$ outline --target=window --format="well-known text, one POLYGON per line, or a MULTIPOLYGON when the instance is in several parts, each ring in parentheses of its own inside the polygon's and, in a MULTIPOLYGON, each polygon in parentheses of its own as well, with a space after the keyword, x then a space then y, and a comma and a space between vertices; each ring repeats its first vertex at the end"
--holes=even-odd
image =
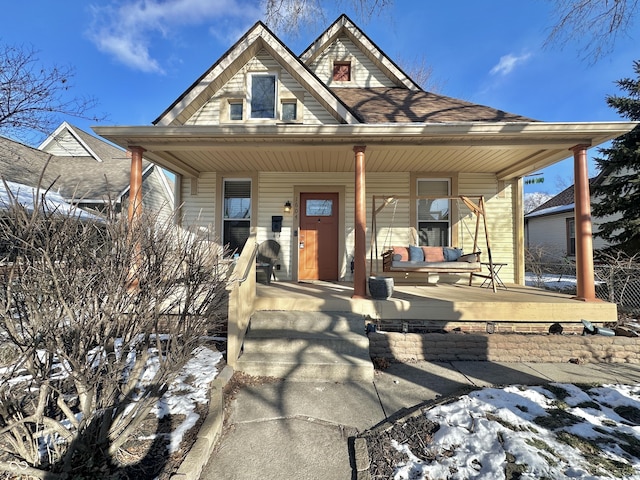
POLYGON ((276 76, 271 74, 254 74, 250 76, 250 110, 251 108, 250 118, 255 119, 275 119, 276 111, 276 76))
POLYGON ((229 120, 243 120, 243 105, 242 101, 233 100, 229 102, 229 120))
POLYGON ((447 179, 417 179, 417 197, 432 197, 427 199, 417 199, 417 217, 418 237, 419 245, 432 246, 447 246, 450 242, 450 219, 451 203, 448 198, 438 198, 439 196, 444 197, 450 196, 450 181, 447 179))
POLYGON ((567 236, 566 234, 567 242, 567 256, 575 256, 576 253, 575 248, 576 243, 575 232, 575 218, 566 218, 566 224, 567 236))
POLYGON ((282 121, 293 121, 297 120, 297 102, 292 102, 288 101, 282 103, 282 121))
POLYGON ((306 208, 305 212, 306 216, 331 216, 333 211, 333 201, 329 199, 308 199, 306 202, 306 208))
POLYGON ((351 81, 351 63, 347 61, 336 61, 333 65, 333 81, 347 82, 351 81))
POLYGON ((251 180, 241 179, 234 179, 232 180, 224 180, 223 189, 223 244, 228 245, 230 252, 240 253, 249 236, 251 223, 251 180))

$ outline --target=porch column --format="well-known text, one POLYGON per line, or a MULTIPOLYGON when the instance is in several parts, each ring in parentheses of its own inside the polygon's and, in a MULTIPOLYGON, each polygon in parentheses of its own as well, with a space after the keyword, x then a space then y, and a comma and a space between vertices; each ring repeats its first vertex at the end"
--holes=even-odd
POLYGON ((142 161, 144 149, 141 147, 135 146, 130 148, 131 154, 130 185, 129 199, 128 216, 130 222, 139 219, 142 212, 142 161))
POLYGON ((354 224, 355 230, 354 268, 353 281, 353 298, 366 298, 366 213, 365 170, 365 152, 366 146, 354 146, 353 150, 355 154, 355 220, 354 224))
POLYGON ((577 276, 577 299, 585 301, 596 301, 594 277, 592 226, 587 158, 587 149, 590 145, 577 145, 571 149, 574 154, 574 183, 576 262, 577 276))
POLYGON ((129 198, 128 217, 130 229, 130 235, 134 235, 133 257, 130 263, 127 282, 130 290, 138 289, 139 283, 140 260, 141 246, 138 235, 135 231, 138 224, 141 219, 142 211, 142 160, 144 149, 136 146, 130 148, 131 154, 130 185, 129 198))

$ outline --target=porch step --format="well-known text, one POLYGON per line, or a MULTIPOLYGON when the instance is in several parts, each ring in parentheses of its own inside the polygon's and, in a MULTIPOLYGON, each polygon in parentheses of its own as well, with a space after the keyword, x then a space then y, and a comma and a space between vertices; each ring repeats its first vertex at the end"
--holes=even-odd
POLYGON ((250 328, 245 338, 244 351, 238 361, 238 369, 248 374, 256 376, 270 376, 289 380, 310 381, 373 381, 373 367, 369 355, 369 342, 365 332, 364 320, 361 316, 345 312, 262 311, 258 311, 252 316, 250 328))

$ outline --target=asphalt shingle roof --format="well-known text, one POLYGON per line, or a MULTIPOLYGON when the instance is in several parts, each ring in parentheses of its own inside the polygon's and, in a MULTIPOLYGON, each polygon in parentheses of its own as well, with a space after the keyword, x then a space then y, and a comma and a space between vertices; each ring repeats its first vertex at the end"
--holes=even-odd
POLYGON ((378 87, 376 88, 333 88, 332 90, 343 103, 347 105, 360 120, 365 123, 410 123, 414 122, 435 123, 460 122, 531 122, 536 120, 489 107, 425 91, 414 91, 403 88, 378 87))

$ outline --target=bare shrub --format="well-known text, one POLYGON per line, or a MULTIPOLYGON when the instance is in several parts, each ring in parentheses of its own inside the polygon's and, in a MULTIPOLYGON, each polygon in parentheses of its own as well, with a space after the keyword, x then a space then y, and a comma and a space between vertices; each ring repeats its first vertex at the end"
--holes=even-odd
POLYGON ((535 287, 544 288, 545 284, 545 276, 549 274, 556 274, 560 278, 566 273, 569 262, 562 252, 548 245, 537 245, 529 245, 525 250, 525 268, 527 272, 531 272, 535 278, 535 287))
POLYGON ((0 341, 15 358, 11 365, 0 368, 0 470, 9 471, 21 464, 20 474, 43 478, 110 478, 129 477, 116 460, 119 449, 136 431, 197 347, 203 335, 216 331, 224 321, 225 271, 216 268, 221 251, 212 252, 209 240, 168 225, 157 225, 151 215, 132 225, 124 218, 79 220, 78 212, 49 211, 38 199, 31 211, 14 202, 7 210, 0 212, 0 234, 8 263, 1 270, 0 301, 0 341))

